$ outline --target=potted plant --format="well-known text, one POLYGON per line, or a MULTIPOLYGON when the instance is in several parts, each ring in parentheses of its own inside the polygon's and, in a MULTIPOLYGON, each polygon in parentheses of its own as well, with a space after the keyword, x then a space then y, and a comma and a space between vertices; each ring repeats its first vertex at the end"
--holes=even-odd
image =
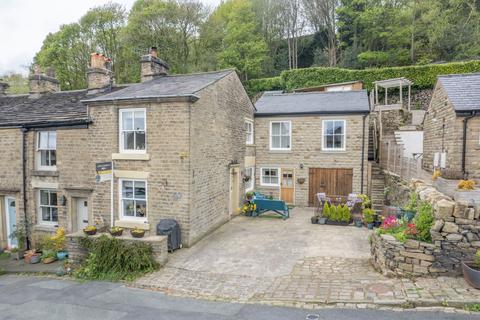
POLYGON ((370 209, 368 208, 363 210, 363 219, 366 224, 367 224, 367 228, 371 230, 372 228, 373 230, 375 219, 375 213, 373 209, 370 209))
POLYGON ((26 235, 26 231, 25 224, 21 223, 18 223, 15 227, 14 231, 8 236, 13 240, 16 239, 17 243, 17 247, 13 248, 10 252, 14 254, 12 256, 15 260, 19 260, 24 257, 26 241, 27 236, 26 235))
POLYGON ((109 229, 109 233, 113 236, 121 236, 123 233, 123 228, 115 226, 109 229))
POLYGON ((45 264, 49 264, 52 263, 57 260, 56 252, 53 250, 44 250, 42 253, 41 261, 45 264))
POLYGON ((32 263, 31 260, 33 256, 37 255, 37 253, 35 249, 30 249, 32 250, 27 250, 24 254, 24 259, 25 263, 32 263))
MULTIPOLYGON (((413 191, 410 195, 409 201, 407 205, 402 209, 402 213, 401 214, 407 221, 411 221, 414 217, 416 215, 417 207, 417 194, 413 191)), ((402 217, 398 217, 396 218, 400 218, 402 217)))
POLYGON ((66 233, 65 228, 61 227, 59 227, 56 231, 55 235, 50 238, 53 242, 55 251, 56 251, 56 256, 58 260, 63 260, 68 256, 68 252, 65 249, 65 237, 66 233))
POLYGON ((85 234, 90 235, 95 235, 97 232, 97 228, 94 226, 88 226, 83 229, 83 230, 85 234))
POLYGON ((143 237, 145 234, 145 230, 141 229, 137 227, 134 227, 136 228, 130 230, 130 232, 132 236, 132 237, 137 238, 143 238, 143 237))
POLYGON ((465 281, 475 288, 480 290, 480 250, 477 250, 473 261, 462 261, 462 268, 463 274, 465 281))

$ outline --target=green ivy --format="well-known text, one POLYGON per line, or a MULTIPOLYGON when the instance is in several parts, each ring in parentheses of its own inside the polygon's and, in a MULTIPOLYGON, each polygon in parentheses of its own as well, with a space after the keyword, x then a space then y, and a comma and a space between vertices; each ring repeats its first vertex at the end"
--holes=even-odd
POLYGON ((132 280, 146 273, 151 272, 157 269, 158 265, 154 259, 152 247, 148 244, 141 242, 130 242, 119 240, 119 239, 103 235, 95 239, 86 239, 81 243, 89 252, 87 259, 81 267, 74 272, 77 278, 89 280, 108 280, 112 281, 125 280, 132 280))
POLYGON ((411 66, 379 68, 372 68, 359 70, 351 69, 327 67, 320 67, 299 69, 283 71, 279 77, 250 80, 246 85, 248 93, 252 95, 262 91, 275 90, 285 90, 290 91, 294 89, 323 85, 327 84, 354 81, 363 81, 365 88, 369 90, 373 88, 373 82, 375 81, 395 78, 406 77, 414 82, 414 87, 419 89, 432 88, 435 84, 438 75, 480 72, 480 60, 473 60, 473 61, 411 66))

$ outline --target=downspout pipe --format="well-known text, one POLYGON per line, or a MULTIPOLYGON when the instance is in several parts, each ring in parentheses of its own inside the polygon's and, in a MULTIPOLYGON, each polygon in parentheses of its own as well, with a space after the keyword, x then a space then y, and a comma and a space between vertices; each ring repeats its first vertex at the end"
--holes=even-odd
POLYGON ((467 142, 467 128, 468 120, 476 116, 476 111, 472 111, 472 113, 468 116, 464 118, 463 123, 463 133, 462 160, 462 171, 464 178, 467 178, 466 165, 466 154, 467 142))
POLYGON ((23 199, 24 219, 27 250, 30 250, 29 228, 29 224, 27 210, 27 181, 26 177, 27 169, 27 134, 29 130, 26 126, 21 128, 22 136, 22 187, 23 199))
POLYGON ((363 120, 362 127, 362 142, 361 161, 361 194, 365 193, 364 192, 364 170, 365 146, 365 133, 366 121, 366 117, 369 115, 367 114, 365 115, 363 115, 363 117, 362 122, 363 120))

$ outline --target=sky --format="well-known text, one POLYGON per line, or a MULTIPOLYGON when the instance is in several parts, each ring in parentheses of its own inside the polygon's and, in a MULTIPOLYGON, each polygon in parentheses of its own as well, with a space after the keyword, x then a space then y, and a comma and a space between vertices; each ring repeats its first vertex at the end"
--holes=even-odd
MULTIPOLYGON (((12 72, 27 74, 29 65, 30 65, 36 52, 40 50, 43 40, 49 33, 58 31, 61 25, 78 21, 81 16, 87 12, 90 8, 110 2, 109 0, 0 0, 0 75, 6 74, 12 72)), ((130 9, 135 0, 113 0, 112 2, 119 3, 130 9)), ((204 3, 213 7, 221 2, 219 0, 200 0, 204 3)))

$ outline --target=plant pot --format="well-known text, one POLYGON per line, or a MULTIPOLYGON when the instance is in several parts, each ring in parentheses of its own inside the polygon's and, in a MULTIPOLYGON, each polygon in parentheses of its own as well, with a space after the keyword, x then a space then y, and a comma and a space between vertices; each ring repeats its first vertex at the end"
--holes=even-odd
POLYGON ((56 262, 56 257, 50 257, 42 259, 42 262, 45 264, 49 264, 54 262, 55 260, 56 262))
POLYGON ((97 232, 97 230, 84 230, 86 229, 83 230, 86 235, 90 235, 91 236, 96 234, 97 232))
POLYGON ((30 264, 36 264, 40 262, 41 258, 41 256, 37 254, 30 256, 30 264))
POLYGON ((109 233, 113 236, 115 237, 120 236, 123 234, 123 229, 119 229, 121 230, 118 230, 114 232, 111 230, 109 230, 109 233))
POLYGON ((347 226, 351 223, 350 222, 340 221, 335 221, 327 219, 326 224, 331 225, 347 226))
POLYGON ((143 238, 145 234, 145 232, 143 229, 142 231, 138 232, 140 231, 132 232, 134 231, 130 231, 132 237, 137 238, 143 238))
POLYGON ((360 228, 364 225, 363 224, 361 220, 355 220, 354 223, 355 221, 355 226, 360 228))
POLYGON ((405 211, 403 214, 403 216, 406 220, 410 222, 414 217, 416 213, 412 211, 405 211))
POLYGON ((317 224, 318 222, 318 216, 312 216, 311 219, 311 223, 313 224, 317 224))
POLYGON ((371 230, 374 228, 374 223, 372 222, 373 223, 368 223, 367 226, 368 229, 371 230))
POLYGON ((67 258, 68 254, 68 252, 66 251, 58 251, 56 254, 58 260, 65 260, 67 258))
POLYGON ((11 256, 13 260, 20 260, 24 258, 24 255, 25 251, 21 250, 20 251, 14 252, 11 253, 11 256))
POLYGON ((378 227, 376 228, 380 227, 382 222, 380 221, 375 221, 374 223, 374 227, 378 227))
POLYGON ((473 265, 475 264, 471 261, 462 261, 462 268, 463 274, 465 281, 471 285, 473 287, 477 289, 480 289, 480 270, 475 268, 473 265))
POLYGON ((326 224, 327 220, 327 218, 323 217, 319 217, 317 221, 318 224, 322 224, 322 225, 326 224))

